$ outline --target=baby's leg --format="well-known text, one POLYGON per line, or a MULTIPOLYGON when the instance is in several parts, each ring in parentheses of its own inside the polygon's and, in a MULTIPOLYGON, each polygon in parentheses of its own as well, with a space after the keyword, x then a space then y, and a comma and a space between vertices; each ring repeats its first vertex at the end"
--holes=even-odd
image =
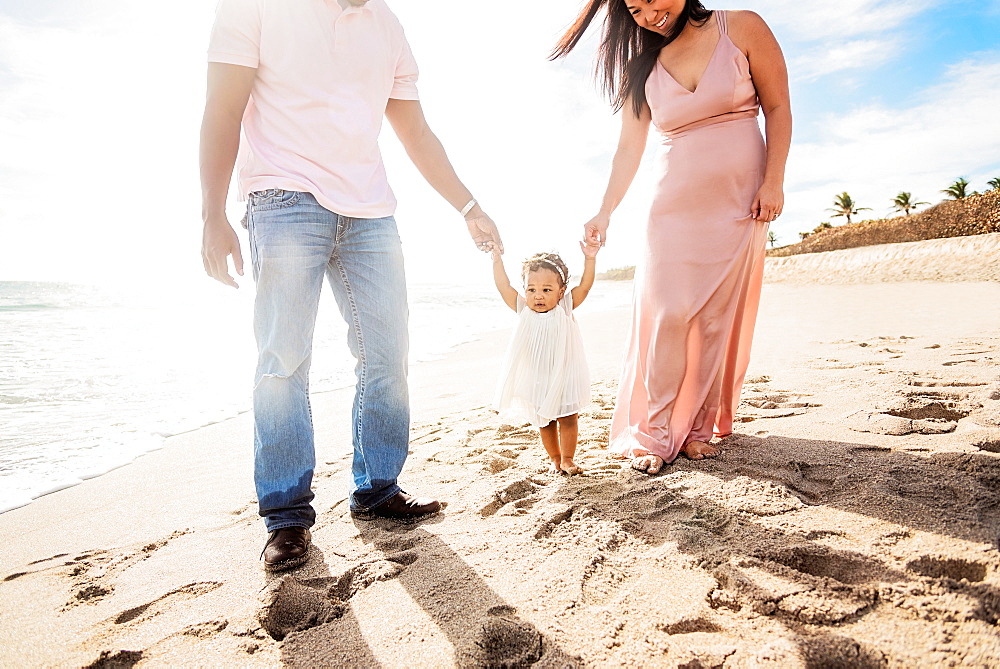
POLYGON ((541 441, 552 464, 548 473, 561 473, 560 465, 561 463, 558 429, 556 421, 551 421, 550 423, 540 428, 541 441))
POLYGON ((578 414, 573 414, 568 416, 562 417, 557 419, 559 427, 559 447, 560 459, 559 468, 564 472, 571 475, 578 474, 582 474, 584 470, 575 463, 573 459, 576 451, 578 436, 578 414))

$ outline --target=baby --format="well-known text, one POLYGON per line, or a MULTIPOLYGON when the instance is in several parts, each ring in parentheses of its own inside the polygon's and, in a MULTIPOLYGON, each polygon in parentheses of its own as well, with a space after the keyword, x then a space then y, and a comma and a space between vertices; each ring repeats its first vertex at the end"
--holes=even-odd
POLYGON ((505 355, 493 406, 509 422, 528 422, 539 429, 542 443, 551 462, 550 473, 581 474, 584 470, 574 462, 578 433, 578 411, 589 403, 590 387, 582 337, 572 311, 584 301, 595 280, 595 258, 600 247, 582 245, 584 256, 584 270, 578 285, 567 292, 568 267, 558 255, 542 253, 526 259, 522 265, 523 297, 512 287, 499 253, 493 252, 493 270, 496 287, 507 305, 518 313, 519 321, 505 355))

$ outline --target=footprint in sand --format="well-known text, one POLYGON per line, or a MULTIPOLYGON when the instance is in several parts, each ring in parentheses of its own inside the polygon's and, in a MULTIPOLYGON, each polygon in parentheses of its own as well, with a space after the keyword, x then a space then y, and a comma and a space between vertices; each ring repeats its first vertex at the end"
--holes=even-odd
MULTIPOLYGON (((792 460, 786 466, 772 467, 765 469, 755 469, 745 465, 736 470, 756 480, 765 481, 773 478, 797 497, 809 504, 818 504, 824 501, 827 494, 839 480, 847 475, 842 465, 802 462, 792 460)), ((784 508, 782 497, 786 494, 776 490, 776 495, 770 504, 761 508, 784 508)))
POLYGON ((186 600, 202 596, 222 586, 222 582, 209 581, 207 582, 195 582, 175 589, 147 603, 122 611, 109 621, 115 625, 122 625, 149 618, 161 614, 172 602, 186 600))
POLYGON ((416 427, 411 431, 415 434, 410 439, 410 445, 423 445, 432 443, 438 441, 452 433, 451 428, 444 426, 435 424, 430 426, 416 427))
POLYGON ((257 615, 262 627, 274 640, 281 641, 289 634, 322 625, 342 617, 347 607, 347 603, 353 596, 377 582, 395 578, 409 565, 418 559, 416 553, 401 553, 384 560, 377 560, 356 565, 337 576, 301 580, 289 575, 282 577, 269 591, 265 598, 265 603, 257 615))
POLYGON ((986 564, 961 558, 933 556, 922 556, 906 563, 906 568, 924 577, 935 579, 945 578, 957 581, 965 580, 971 583, 981 582, 987 577, 988 569, 986 564))
POLYGON ((848 415, 844 421, 846 426, 856 431, 899 436, 911 434, 941 434, 954 432, 958 426, 958 422, 984 407, 978 399, 980 383, 968 380, 944 380, 932 378, 908 378, 907 385, 910 390, 901 389, 899 397, 891 401, 883 408, 875 410, 861 410, 848 415))
MULTIPOLYGON (((871 608, 876 598, 876 590, 868 586, 847 584, 825 573, 816 575, 803 570, 822 571, 817 562, 802 559, 801 555, 788 553, 765 558, 744 557, 732 559, 716 568, 713 573, 720 587, 709 595, 709 604, 714 608, 728 608, 738 611, 747 608, 761 615, 792 619, 797 622, 815 625, 832 625, 862 614, 871 608), (788 566, 782 562, 790 562, 796 566, 788 566)), ((831 562, 843 557, 831 551, 828 556, 831 562)))
POLYGON ((531 624, 518 618, 516 611, 512 606, 494 606, 488 610, 484 620, 456 651, 457 664, 461 667, 508 667, 513 668, 537 666, 574 668, 584 666, 581 659, 567 654, 554 644, 550 644, 540 632, 531 624))
POLYGON ((747 423, 762 419, 775 418, 783 418, 803 414, 808 409, 823 406, 806 400, 810 395, 789 393, 784 391, 764 390, 749 384, 744 392, 735 419, 735 423, 747 423))
POLYGON ((511 515, 523 515, 533 504, 536 498, 535 492, 545 484, 529 477, 511 483, 495 493, 493 500, 480 509, 480 515, 485 518, 495 515, 503 509, 511 515))
MULTIPOLYGON (((147 559, 171 541, 190 532, 182 529, 160 540, 143 545, 136 549, 125 549, 117 551, 88 551, 78 555, 70 560, 63 562, 60 566, 68 569, 68 575, 73 583, 74 593, 62 610, 66 610, 80 604, 93 604, 99 602, 114 591, 113 581, 118 574, 147 559)), ((55 557, 66 557, 64 554, 55 557)))
POLYGON ((120 650, 122 651, 102 651, 98 657, 90 664, 82 668, 84 669, 129 669, 137 664, 144 659, 142 651, 120 650))
POLYGON ((911 434, 941 434, 954 432, 960 420, 971 417, 976 423, 1000 424, 1000 410, 987 409, 986 404, 990 402, 988 384, 979 380, 966 378, 943 378, 934 374, 922 374, 907 379, 906 389, 900 389, 900 396, 884 407, 876 410, 859 411, 849 415, 844 422, 848 427, 858 432, 870 432, 895 436, 911 434))
POLYGON ((459 653, 460 665, 479 667, 529 667, 539 662, 545 652, 543 636, 532 625, 520 620, 514 615, 512 607, 495 607, 498 611, 488 615, 478 631, 474 640, 459 653))
POLYGON ((984 583, 990 571, 989 565, 965 558, 925 555, 906 562, 906 570, 919 575, 919 579, 890 584, 880 588, 880 599, 896 608, 908 611, 916 617, 939 624, 943 620, 981 620, 991 626, 996 625, 1000 614, 1000 601, 997 590, 991 583, 984 583))

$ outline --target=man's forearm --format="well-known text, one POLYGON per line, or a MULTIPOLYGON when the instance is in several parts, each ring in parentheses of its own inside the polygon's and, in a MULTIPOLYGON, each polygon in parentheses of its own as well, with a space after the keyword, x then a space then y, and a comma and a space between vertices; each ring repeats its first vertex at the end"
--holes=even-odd
POLYGON ((416 138, 404 144, 408 156, 426 181, 447 201, 457 210, 461 210, 473 197, 469 189, 461 182, 450 161, 442 144, 433 132, 427 129, 416 138))
POLYGON ((234 126, 224 113, 207 109, 201 127, 200 150, 200 170, 202 194, 202 218, 206 223, 224 216, 229 186, 231 180, 239 145, 240 128, 239 121, 234 126))

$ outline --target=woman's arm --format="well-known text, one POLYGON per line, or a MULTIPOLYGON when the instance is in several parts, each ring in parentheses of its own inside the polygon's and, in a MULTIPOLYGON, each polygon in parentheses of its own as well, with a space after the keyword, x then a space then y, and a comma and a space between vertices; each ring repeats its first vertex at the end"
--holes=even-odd
POLYGON ((651 113, 648 106, 644 104, 640 116, 633 115, 628 104, 621 110, 622 124, 618 146, 612 162, 611 174, 599 213, 585 224, 584 237, 585 244, 599 247, 605 243, 611 215, 623 199, 637 172, 644 152, 651 120, 651 113))
POLYGON ((504 301, 511 309, 516 311, 518 294, 516 290, 512 287, 505 269, 500 251, 495 248, 492 251, 493 267, 493 272, 495 284, 504 301))
POLYGON ((595 279, 596 255, 600 247, 597 245, 587 245, 581 242, 581 247, 585 256, 584 270, 578 286, 572 289, 573 307, 575 309, 583 302, 589 293, 593 285, 595 279))
POLYGON ((744 52, 750 65, 750 73, 759 98, 765 119, 766 153, 765 171, 762 185, 755 198, 752 211, 758 221, 772 222, 782 211, 784 202, 783 187, 785 170, 792 134, 792 119, 788 86, 788 74, 782 51, 770 29, 760 16, 751 11, 731 12, 731 33, 737 46, 744 52))

